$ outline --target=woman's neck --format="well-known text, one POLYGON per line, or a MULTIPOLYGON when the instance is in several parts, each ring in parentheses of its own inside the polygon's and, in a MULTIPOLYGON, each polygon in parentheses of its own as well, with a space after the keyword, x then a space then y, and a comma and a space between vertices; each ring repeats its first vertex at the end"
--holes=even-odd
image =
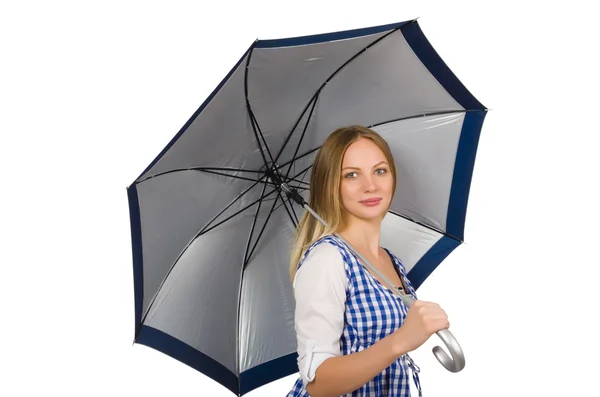
POLYGON ((379 257, 380 247, 381 221, 377 222, 372 221, 368 222, 357 219, 353 219, 346 222, 343 228, 338 233, 355 248, 360 251, 377 258, 379 257))

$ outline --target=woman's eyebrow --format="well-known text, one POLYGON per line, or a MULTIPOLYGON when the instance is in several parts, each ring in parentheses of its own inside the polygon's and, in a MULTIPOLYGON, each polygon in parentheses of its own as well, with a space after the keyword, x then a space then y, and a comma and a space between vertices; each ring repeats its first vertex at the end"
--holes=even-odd
MULTIPOLYGON (((358 167, 349 166, 342 168, 342 170, 349 169, 353 169, 360 170, 360 168, 358 167)), ((386 161, 382 161, 371 167, 374 168, 375 168, 383 164, 387 164, 387 162, 386 161)))

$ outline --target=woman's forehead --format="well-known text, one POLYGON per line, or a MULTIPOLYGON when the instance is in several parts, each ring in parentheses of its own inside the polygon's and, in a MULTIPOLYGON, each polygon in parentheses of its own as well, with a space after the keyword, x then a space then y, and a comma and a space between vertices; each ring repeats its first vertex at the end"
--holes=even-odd
POLYGON ((364 166, 371 166, 383 161, 387 162, 387 158, 381 149, 370 139, 361 139, 349 145, 343 158, 342 167, 351 166, 359 167, 364 166))

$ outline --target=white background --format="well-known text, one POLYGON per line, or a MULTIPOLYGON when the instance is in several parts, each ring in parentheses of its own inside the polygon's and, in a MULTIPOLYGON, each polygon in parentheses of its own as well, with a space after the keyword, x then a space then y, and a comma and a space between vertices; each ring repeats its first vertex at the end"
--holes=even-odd
MULTIPOLYGON (((420 298, 440 303, 450 315, 451 329, 465 351, 468 366, 456 375, 445 370, 430 352, 439 339, 435 336, 412 356, 420 366, 425 396, 600 396, 597 315, 599 195, 598 122, 598 19, 585 1, 396 1, 389 4, 372 0, 353 5, 346 1, 302 1, 296 2, 264 1, 167 2, 145 1, 5 1, 0 7, 0 86, 1 178, 0 395, 5 396, 232 396, 229 391, 196 371, 150 348, 132 344, 134 319, 133 287, 127 187, 167 144, 256 38, 267 39, 328 32, 402 21, 417 17, 426 37, 458 77, 490 111, 484 123, 473 178, 465 233, 466 243, 453 252, 419 290, 420 298)), ((251 392, 248 397, 285 395, 296 378, 295 374, 251 392)))

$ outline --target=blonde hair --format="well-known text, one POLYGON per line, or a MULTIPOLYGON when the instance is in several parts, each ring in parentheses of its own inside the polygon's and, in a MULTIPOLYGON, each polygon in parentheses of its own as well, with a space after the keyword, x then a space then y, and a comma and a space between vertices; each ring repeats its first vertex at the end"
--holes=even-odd
POLYGON ((308 247, 323 236, 334 233, 341 229, 343 225, 343 209, 340 196, 341 172, 343 159, 347 149, 351 144, 362 138, 369 139, 375 143, 383 152, 388 162, 393 179, 392 198, 395 192, 396 184, 396 171, 392 153, 386 141, 377 133, 369 128, 354 125, 336 129, 326 140, 318 152, 312 166, 310 181, 310 188, 308 205, 328 224, 327 228, 306 210, 303 215, 296 230, 295 242, 292 247, 290 262, 290 277, 293 283, 298 264, 308 247))

